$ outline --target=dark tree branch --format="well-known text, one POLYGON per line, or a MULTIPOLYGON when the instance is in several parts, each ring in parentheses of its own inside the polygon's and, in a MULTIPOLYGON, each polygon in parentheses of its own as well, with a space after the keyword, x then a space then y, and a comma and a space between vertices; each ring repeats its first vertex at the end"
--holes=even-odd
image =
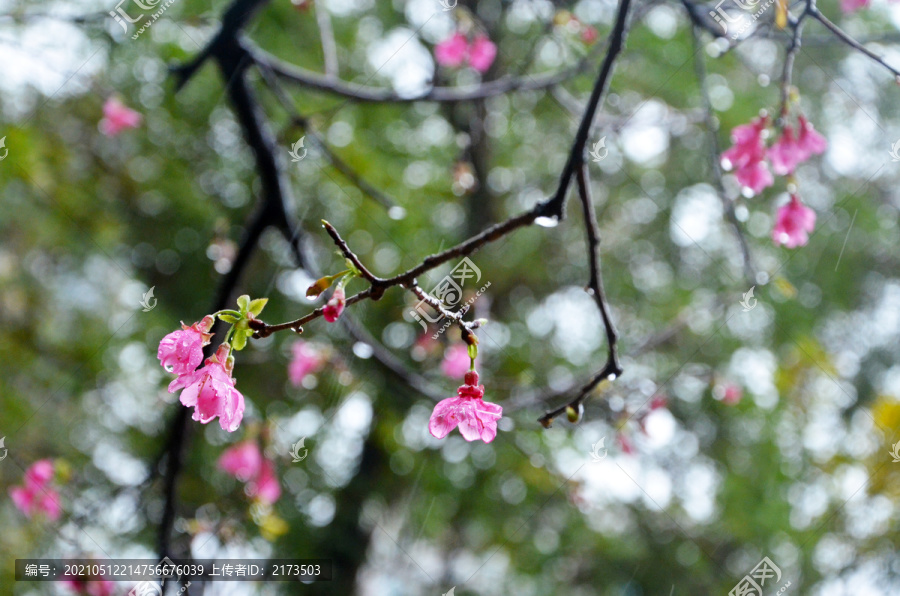
POLYGON ((538 216, 563 219, 566 198, 571 178, 584 162, 586 145, 598 107, 607 89, 617 57, 624 46, 627 30, 628 14, 631 0, 620 0, 617 14, 606 55, 586 107, 555 194, 552 198, 539 205, 538 216))
POLYGON ((622 374, 622 369, 618 361, 617 352, 618 335, 611 317, 604 291, 601 274, 599 252, 600 236, 590 190, 590 184, 587 164, 582 164, 576 175, 578 193, 581 203, 586 234, 590 271, 588 289, 598 308, 605 330, 608 348, 607 360, 603 368, 590 379, 575 395, 568 403, 544 414, 539 420, 544 426, 549 426, 553 419, 565 412, 568 407, 579 411, 584 401, 602 380, 613 380, 622 374))
POLYGON ((443 102, 459 102, 483 99, 516 91, 524 91, 545 89, 562 83, 585 71, 590 63, 587 58, 583 59, 574 67, 552 74, 525 75, 520 77, 505 77, 476 85, 460 87, 433 87, 425 92, 410 96, 398 95, 395 91, 346 82, 330 76, 317 73, 283 61, 253 45, 247 45, 255 63, 270 69, 280 77, 298 84, 307 89, 315 89, 344 97, 350 100, 360 102, 374 102, 407 103, 420 101, 443 102))

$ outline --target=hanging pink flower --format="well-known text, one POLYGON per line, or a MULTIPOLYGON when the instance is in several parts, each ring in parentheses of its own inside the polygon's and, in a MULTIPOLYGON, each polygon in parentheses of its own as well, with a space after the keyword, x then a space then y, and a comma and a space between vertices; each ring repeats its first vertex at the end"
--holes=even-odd
POLYGON ((235 387, 235 381, 231 376, 233 361, 229 356, 231 347, 227 344, 222 344, 215 355, 205 361, 205 366, 193 372, 180 376, 171 383, 168 389, 171 394, 183 387, 180 400, 185 407, 194 407, 193 419, 205 424, 218 416, 221 427, 228 432, 236 431, 242 421, 245 405, 243 396, 235 387))
POLYGON ((225 450, 219 458, 218 463, 219 468, 242 482, 246 482, 254 478, 259 474, 263 460, 261 450, 255 441, 249 440, 237 444, 225 450))
POLYGON ((489 444, 497 435, 497 422, 502 416, 502 406, 483 401, 484 385, 478 385, 478 372, 470 371, 465 374, 465 384, 458 388, 458 396, 442 400, 435 406, 429 422, 429 432, 438 439, 446 437, 457 425, 464 440, 471 441, 479 439, 489 444))
POLYGON ((728 405, 736 405, 742 400, 742 391, 740 387, 734 384, 729 383, 724 388, 722 399, 722 402, 728 405))
POLYGON ((297 341, 292 346, 292 359, 288 366, 288 375, 292 384, 296 386, 300 386, 302 381, 305 376, 318 370, 324 361, 320 351, 307 342, 301 341, 297 341))
POLYGON ((619 432, 617 435, 617 442, 623 453, 630 455, 635 453, 635 448, 630 438, 623 432, 619 432))
POLYGON ((777 213, 776 220, 772 235, 775 244, 793 248, 806 245, 808 241, 808 234, 814 230, 816 218, 814 210, 802 204, 797 195, 791 195, 789 203, 779 208, 777 213))
POLYGON ((497 51, 496 45, 487 37, 482 35, 475 38, 468 50, 468 55, 469 65, 476 70, 482 73, 486 72, 490 67, 495 59, 497 51))
POLYGON ((345 308, 346 302, 345 293, 342 287, 338 286, 333 293, 331 299, 329 300, 324 308, 323 314, 326 321, 331 322, 335 322, 340 316, 345 308))
POLYGON ((799 125, 799 133, 797 143, 802 156, 802 161, 804 161, 812 155, 818 155, 824 153, 828 145, 827 140, 819 133, 814 128, 802 114, 798 117, 799 125))
POLYGON ((158 357, 164 369, 179 376, 193 372, 203 360, 203 347, 209 343, 212 335, 209 331, 212 327, 215 320, 212 315, 207 315, 200 321, 188 326, 182 324, 182 330, 178 330, 168 334, 161 340, 158 350, 158 357))
POLYGON ((471 364, 467 346, 460 344, 455 344, 446 350, 441 365, 441 370, 444 375, 450 378, 458 378, 464 376, 469 369, 471 364))
POLYGON ((774 178, 767 164, 762 161, 758 161, 739 168, 735 173, 736 178, 741 185, 752 192, 754 195, 757 194, 774 183, 774 178))
POLYGON ((109 137, 113 137, 130 128, 136 128, 141 124, 142 118, 141 114, 127 107, 116 96, 111 96, 105 102, 103 108, 104 117, 100 121, 99 126, 102 133, 109 137))
POLYGON ((844 13, 851 13, 857 10, 868 6, 871 0, 841 0, 841 8, 844 13))
POLYGON ((253 481, 248 484, 248 492, 257 500, 266 505, 271 505, 278 501, 282 491, 278 480, 275 474, 274 468, 269 460, 263 459, 259 474, 253 481))
POLYGON ((54 472, 54 465, 51 459, 43 459, 33 463, 25 473, 24 480, 26 485, 38 487, 46 485, 52 479, 54 472))
POLYGON ((799 145, 794 135, 793 128, 789 125, 785 125, 783 129, 782 134, 776 142, 768 151, 768 156, 771 162, 774 173, 780 176, 784 176, 793 173, 797 165, 805 159, 804 154, 799 145))
POLYGON ((270 505, 275 503, 281 497, 281 488, 272 463, 265 458, 258 444, 252 440, 246 440, 227 449, 223 452, 218 461, 218 466, 227 473, 246 484, 246 493, 262 503, 270 505))
POLYGON ((731 136, 734 145, 721 154, 722 166, 727 170, 736 169, 735 175, 742 186, 757 194, 775 182, 765 162, 766 150, 763 134, 767 126, 768 117, 759 117, 747 124, 733 128, 731 136))
POLYGON ((22 486, 15 486, 9 489, 9 494, 13 503, 26 517, 31 518, 36 514, 42 514, 53 522, 60 517, 61 512, 60 497, 57 491, 52 488, 50 482, 53 476, 54 468, 52 461, 46 459, 35 462, 25 473, 22 486))
POLYGON ((439 65, 454 68, 463 64, 467 58, 468 50, 468 42, 466 36, 459 32, 456 32, 450 37, 435 46, 435 60, 439 65))

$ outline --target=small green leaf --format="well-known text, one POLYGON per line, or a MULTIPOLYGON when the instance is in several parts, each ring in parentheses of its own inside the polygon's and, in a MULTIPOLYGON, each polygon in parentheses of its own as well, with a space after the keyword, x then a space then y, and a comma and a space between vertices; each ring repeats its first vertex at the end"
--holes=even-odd
POLYGON ((240 318, 233 316, 229 314, 221 314, 220 313, 219 318, 223 321, 230 324, 234 324, 238 322, 240 318))
POLYGON ((240 309, 241 314, 245 314, 248 312, 250 303, 250 297, 247 295, 243 295, 237 298, 237 303, 240 309))
POLYGON ((260 298, 254 300, 249 303, 249 311, 255 316, 259 316, 261 312, 264 308, 268 302, 268 298, 260 298))
POLYGON ((238 351, 242 350, 247 344, 248 334, 244 331, 236 331, 232 342, 232 346, 233 350, 238 351))

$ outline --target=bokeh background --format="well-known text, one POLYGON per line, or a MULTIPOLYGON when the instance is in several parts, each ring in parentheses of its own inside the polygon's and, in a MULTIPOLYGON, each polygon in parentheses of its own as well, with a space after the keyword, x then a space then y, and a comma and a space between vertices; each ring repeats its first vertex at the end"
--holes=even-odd
MULTIPOLYGON (((605 136, 609 155, 591 166, 606 290, 618 330, 624 375, 597 388, 577 426, 560 419, 546 430, 536 420, 601 367, 607 356, 602 324, 587 293, 587 253, 577 200, 557 228, 525 228, 471 256, 491 288, 475 302, 473 315, 491 320, 482 330, 479 364, 488 399, 505 407, 498 438, 490 444, 431 438, 426 425, 435 401, 388 372, 372 354, 386 349, 449 398, 459 383, 439 371, 444 352, 461 340, 453 328, 433 342, 409 316, 415 297, 398 289, 346 311, 378 346, 318 319, 302 335, 326 355, 329 364, 294 387, 286 372, 296 334, 279 333, 239 353, 235 375, 248 403, 245 424, 234 434, 192 422, 178 488, 173 552, 198 557, 318 557, 338 560, 335 582, 305 586, 223 583, 190 588, 203 594, 424 594, 609 595, 726 594, 765 555, 779 567, 790 594, 900 594, 898 539, 900 468, 889 453, 900 429, 900 258, 898 228, 900 165, 888 153, 900 135, 900 91, 891 73, 839 42, 816 22, 808 23, 793 74, 804 112, 829 141, 829 151, 799 167, 799 190, 819 218, 809 245, 792 251, 772 246, 775 207, 786 200, 784 181, 748 200, 729 175, 723 181, 753 259, 754 275, 748 280, 737 238, 717 192, 698 72, 703 70, 719 146, 728 147, 728 130, 777 105, 787 34, 764 24, 734 48, 704 32, 696 40, 681 2, 637 2, 631 31, 590 142, 605 136), (270 511, 261 511, 215 463, 224 448, 247 436, 263 437, 285 493, 270 511), (289 445, 305 436, 309 458, 292 464, 289 445), (759 304, 747 313, 739 302, 752 285, 759 304), (601 438, 609 454, 597 463, 589 453, 601 438)), ((72 556, 155 557, 164 496, 161 463, 178 403, 155 356, 162 335, 205 314, 261 191, 253 160, 211 62, 177 94, 167 66, 188 61, 216 31, 227 1, 178 0, 135 41, 108 16, 113 2, 0 1, 0 132, 10 153, 0 163, 0 431, 10 456, 0 463, 0 593, 69 594, 61 585, 13 582, 15 558, 72 556), (58 522, 25 519, 6 495, 30 462, 51 457, 69 470, 58 522), (145 117, 142 126, 111 139, 98 132, 103 102, 114 93, 145 117), (159 305, 143 313, 140 298, 152 286, 159 305)), ((611 0, 480 2, 445 12, 437 1, 318 0, 306 8, 275 0, 251 21, 246 33, 255 44, 288 62, 322 72, 321 12, 333 28, 341 79, 415 95, 435 79, 446 85, 474 85, 482 77, 470 69, 435 71, 432 48, 472 14, 500 47, 496 63, 483 79, 560 71, 587 57, 587 71, 552 89, 515 92, 468 103, 362 103, 300 86, 282 85, 311 128, 300 129, 254 68, 248 76, 279 142, 279 158, 290 178, 303 245, 322 272, 344 266, 318 222, 329 219, 373 273, 390 276, 531 205, 555 190, 615 12, 611 0), (333 166, 326 148, 396 205, 387 210, 333 166), (594 47, 553 20, 565 9, 599 31, 594 47), (304 134, 308 156, 292 164, 287 151, 304 134)), ((237 291, 269 299, 264 320, 290 321, 313 308, 304 293, 314 274, 296 267, 284 236, 272 228, 264 234, 237 291)), ((829 0, 820 9, 893 64, 900 64, 900 7, 881 1, 848 16, 829 0)), ((419 281, 428 290, 450 269, 444 266, 419 281)))

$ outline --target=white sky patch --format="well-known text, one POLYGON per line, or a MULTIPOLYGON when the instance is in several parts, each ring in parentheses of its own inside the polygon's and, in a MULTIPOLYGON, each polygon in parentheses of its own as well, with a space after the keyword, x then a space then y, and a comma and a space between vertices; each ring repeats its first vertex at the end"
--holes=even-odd
POLYGON ((378 72, 376 76, 389 78, 398 94, 405 96, 412 96, 427 90, 434 68, 430 50, 421 43, 413 30, 406 28, 396 28, 387 34, 384 39, 379 40, 372 44, 368 51, 370 65, 378 72))
POLYGON ((778 401, 778 395, 774 382, 774 378, 777 363, 773 354, 767 350, 755 350, 747 348, 741 348, 733 354, 729 367, 730 372, 743 386, 748 388, 755 397, 757 405, 764 409, 773 409, 778 401))
POLYGON ((107 67, 106 53, 93 46, 80 27, 54 19, 37 19, 25 25, 13 27, 4 27, 0 40, 0 90, 5 100, 5 109, 12 111, 14 115, 23 115, 35 107, 30 105, 24 93, 28 88, 34 88, 44 96, 62 98, 86 92, 85 83, 107 67))
POLYGON ((696 243, 704 247, 708 244, 718 243, 719 229, 722 219, 722 207, 720 201, 711 187, 705 184, 699 184, 683 190, 676 196, 671 218, 670 234, 674 243, 680 246, 690 246, 696 243))

